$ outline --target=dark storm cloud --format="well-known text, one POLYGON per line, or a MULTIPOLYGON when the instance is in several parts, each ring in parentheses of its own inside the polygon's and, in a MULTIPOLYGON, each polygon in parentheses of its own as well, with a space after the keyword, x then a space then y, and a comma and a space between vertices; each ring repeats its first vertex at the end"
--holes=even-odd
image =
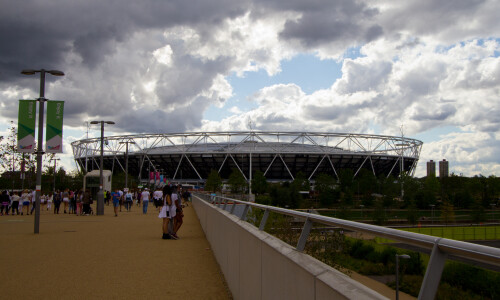
POLYGON ((365 42, 373 40, 379 37, 383 34, 383 30, 381 26, 373 23, 373 17, 379 12, 375 9, 369 8, 362 2, 345 0, 331 1, 326 0, 324 1, 317 1, 297 3, 290 3, 284 4, 284 8, 296 11, 302 13, 302 17, 296 21, 287 21, 285 28, 281 34, 281 38, 288 39, 297 40, 307 47, 312 47, 335 42, 342 42, 348 45, 357 42, 365 42))
POLYGON ((104 57, 114 51, 114 44, 140 30, 150 28, 166 28, 177 25, 204 26, 221 22, 225 18, 243 14, 246 10, 244 1, 219 0, 215 3, 211 1, 160 1, 148 0, 139 2, 129 1, 99 1, 95 0, 77 1, 28 1, 4 1, 0 13, 0 81, 12 81, 18 79, 20 70, 26 68, 61 68, 66 54, 72 50, 81 56, 85 64, 91 67, 97 65, 104 57))

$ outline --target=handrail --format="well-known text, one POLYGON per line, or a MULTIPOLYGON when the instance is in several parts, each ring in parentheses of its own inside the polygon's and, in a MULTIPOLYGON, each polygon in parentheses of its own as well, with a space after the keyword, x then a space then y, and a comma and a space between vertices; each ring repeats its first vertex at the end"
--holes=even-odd
POLYGON ((261 209, 265 211, 259 229, 263 230, 269 211, 294 217, 302 218, 306 220, 304 227, 297 246, 297 251, 302 251, 306 242, 312 222, 320 223, 326 225, 339 227, 363 233, 371 234, 376 236, 398 241, 431 250, 431 256, 419 294, 419 299, 434 299, 447 255, 452 255, 463 258, 496 266, 500 266, 500 249, 466 242, 430 236, 418 233, 409 232, 368 224, 345 220, 298 211, 239 200, 221 196, 216 196, 208 194, 195 193, 199 198, 212 204, 222 206, 224 210, 230 201, 232 205, 230 212, 232 214, 237 204, 246 205, 241 219, 245 221, 248 208, 252 207, 261 209))

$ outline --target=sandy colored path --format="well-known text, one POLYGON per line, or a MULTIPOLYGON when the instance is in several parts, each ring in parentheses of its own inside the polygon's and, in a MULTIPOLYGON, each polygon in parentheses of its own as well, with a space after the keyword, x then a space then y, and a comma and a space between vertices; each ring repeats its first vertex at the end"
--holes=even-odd
POLYGON ((40 219, 40 234, 34 234, 34 216, 0 216, 0 265, 1 299, 174 299, 231 299, 222 275, 194 211, 191 205, 185 209, 184 225, 178 233, 180 240, 161 240, 161 220, 157 218, 158 212, 150 205, 148 214, 143 216, 141 208, 134 206, 131 212, 122 212, 115 218, 111 206, 105 206, 105 216, 79 216, 64 214, 55 215, 43 210, 40 219))

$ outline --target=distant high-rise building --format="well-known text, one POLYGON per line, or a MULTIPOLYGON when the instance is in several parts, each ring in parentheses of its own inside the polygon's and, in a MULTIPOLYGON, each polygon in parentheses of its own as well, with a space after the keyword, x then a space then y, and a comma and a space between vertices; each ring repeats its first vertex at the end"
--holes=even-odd
POLYGON ((434 161, 433 160, 429 160, 431 161, 427 162, 427 177, 433 176, 434 178, 436 175, 436 165, 434 161))
POLYGON ((449 173, 449 162, 444 159, 441 161, 439 161, 439 174, 440 178, 448 177, 449 173))

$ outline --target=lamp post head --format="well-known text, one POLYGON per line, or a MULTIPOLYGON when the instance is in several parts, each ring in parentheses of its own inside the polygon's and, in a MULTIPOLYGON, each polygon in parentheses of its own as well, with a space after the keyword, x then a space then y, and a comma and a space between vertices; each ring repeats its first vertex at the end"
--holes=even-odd
POLYGON ((46 71, 49 73, 54 76, 63 76, 65 75, 64 72, 57 70, 49 70, 51 71, 46 71))
POLYGON ((105 121, 106 124, 111 124, 112 125, 116 123, 113 121, 105 121))
POLYGON ((396 255, 397 257, 405 259, 410 259, 411 257, 409 255, 405 254, 401 255, 396 255))
POLYGON ((21 71, 21 74, 26 75, 33 75, 36 73, 45 72, 49 73, 54 76, 63 76, 65 75, 64 72, 57 70, 50 70, 46 71, 42 69, 43 70, 25 69, 21 71))
POLYGON ((36 72, 36 70, 30 69, 23 69, 21 72, 21 74, 26 75, 34 75, 36 72))

